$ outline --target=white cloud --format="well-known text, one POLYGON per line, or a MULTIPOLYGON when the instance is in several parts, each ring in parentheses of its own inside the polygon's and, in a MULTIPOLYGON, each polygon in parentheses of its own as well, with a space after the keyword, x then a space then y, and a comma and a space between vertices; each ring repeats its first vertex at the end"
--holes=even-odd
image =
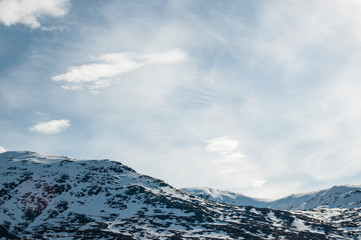
POLYGON ((183 60, 186 58, 186 54, 179 50, 174 50, 172 51, 149 54, 142 54, 130 52, 104 54, 97 57, 91 57, 96 63, 82 65, 69 68, 67 72, 53 77, 52 81, 66 82, 62 87, 67 90, 78 90, 82 88, 83 84, 89 84, 88 88, 93 92, 99 93, 97 89, 104 88, 110 86, 120 74, 132 71, 147 65, 159 65, 175 63, 183 60))
POLYGON ((6 26, 16 25, 14 24, 21 23, 27 25, 33 29, 41 27, 41 23, 38 21, 43 17, 47 16, 56 17, 61 17, 68 13, 69 0, 2 0, 0 3, 0 21, 6 26))
POLYGON ((0 146, 0 153, 8 151, 4 148, 4 147, 0 146))
POLYGON ((205 150, 209 152, 223 152, 225 153, 230 152, 236 149, 238 145, 238 143, 236 140, 232 140, 225 137, 220 137, 222 138, 216 138, 208 140, 207 143, 208 143, 205 150))
POLYGON ((255 180, 252 184, 253 187, 258 188, 256 187, 261 187, 268 181, 262 180, 255 180))
POLYGON ((61 119, 63 120, 52 120, 48 122, 41 122, 37 124, 30 128, 30 131, 32 131, 47 134, 54 134, 59 133, 69 127, 70 127, 70 121, 66 119, 61 119))
POLYGON ((237 162, 241 160, 241 159, 246 157, 242 152, 238 151, 239 152, 234 152, 222 155, 217 159, 212 162, 214 163, 218 163, 233 162, 237 162))
MULTIPOLYGON (((255 189, 263 189, 264 185, 268 182, 267 179, 271 176, 264 170, 265 166, 262 162, 253 160, 255 157, 247 157, 240 149, 238 141, 230 138, 222 137, 209 140, 205 150, 209 152, 213 152, 217 154, 216 158, 212 160, 210 165, 207 164, 208 174, 213 177, 213 187, 220 188, 226 188, 221 184, 225 184, 229 189, 239 189, 233 191, 252 191, 255 189)), ((255 196, 260 197, 262 194, 258 192, 252 194, 255 196)))

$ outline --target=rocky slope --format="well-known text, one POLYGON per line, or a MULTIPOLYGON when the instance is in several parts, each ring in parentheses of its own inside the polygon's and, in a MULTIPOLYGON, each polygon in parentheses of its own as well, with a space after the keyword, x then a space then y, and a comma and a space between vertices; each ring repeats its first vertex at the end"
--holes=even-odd
POLYGON ((31 152, 5 152, 0 155, 1 188, 0 193, 0 235, 2 239, 165 239, 331 239, 355 239, 360 236, 360 209, 339 209, 316 211, 287 211, 262 208, 233 206, 211 201, 188 194, 174 188, 160 180, 137 173, 132 169, 118 162, 106 160, 91 160, 83 161, 71 159, 67 157, 39 154, 31 152))

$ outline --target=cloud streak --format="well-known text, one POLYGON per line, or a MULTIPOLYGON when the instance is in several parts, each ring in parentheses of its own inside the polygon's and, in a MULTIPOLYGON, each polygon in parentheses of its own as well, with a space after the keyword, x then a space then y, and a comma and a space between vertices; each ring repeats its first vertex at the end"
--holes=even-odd
POLYGON ((210 175, 215 177, 216 181, 220 182, 224 181, 229 182, 228 187, 232 185, 232 187, 253 188, 259 188, 268 182, 265 179, 267 176, 261 174, 262 170, 259 165, 249 160, 245 154, 239 149, 239 145, 238 141, 225 137, 220 138, 215 138, 205 141, 208 143, 205 148, 206 152, 216 153, 217 155, 216 159, 213 160, 210 169, 210 175))
POLYGON ((32 29, 35 29, 41 27, 40 19, 47 16, 54 17, 61 17, 67 14, 70 3, 69 0, 11 0, 2 0, 0 3, 0 21, 6 26, 11 26, 20 23, 28 26, 32 29))
POLYGON ((88 88, 92 90, 104 88, 110 86, 115 80, 116 82, 118 76, 124 73, 132 71, 148 65, 163 65, 170 64, 182 61, 186 58, 186 54, 180 50, 174 50, 172 51, 148 54, 143 54, 131 52, 121 53, 116 53, 104 54, 97 57, 92 57, 92 60, 96 63, 86 64, 69 68, 67 72, 63 74, 57 75, 51 78, 53 81, 62 82, 66 82, 62 87, 67 90, 78 90, 83 88, 83 84, 88 84, 88 88))
POLYGON ((30 131, 37 132, 45 134, 56 134, 61 132, 66 129, 70 127, 70 121, 66 119, 61 119, 63 120, 53 120, 46 122, 41 122, 33 126, 29 129, 30 131))
POLYGON ((216 152, 227 153, 232 151, 236 149, 238 145, 238 142, 234 140, 229 139, 225 137, 220 137, 222 138, 214 138, 207 141, 208 144, 207 145, 205 149, 206 151, 211 152, 216 152))

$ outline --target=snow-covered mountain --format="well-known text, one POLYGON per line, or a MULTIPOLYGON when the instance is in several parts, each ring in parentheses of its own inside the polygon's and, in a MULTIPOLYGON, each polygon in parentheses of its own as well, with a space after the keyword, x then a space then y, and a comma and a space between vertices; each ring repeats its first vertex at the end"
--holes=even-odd
POLYGON ((295 194, 288 197, 277 200, 273 202, 266 207, 272 208, 279 209, 295 209, 304 210, 321 207, 332 208, 361 208, 361 186, 347 186, 335 186, 331 188, 319 191, 309 193, 301 194, 295 194))
POLYGON ((273 201, 268 201, 252 198, 236 193, 227 191, 223 191, 210 188, 201 188, 197 187, 193 188, 183 188, 182 191, 207 199, 214 201, 241 206, 249 206, 270 208, 274 209, 293 210, 308 210, 314 208, 361 208, 361 186, 351 186, 347 185, 345 186, 337 186, 324 190, 302 194, 296 194, 273 201))
POLYGON ((77 160, 66 157, 41 154, 30 152, 5 152, 0 155, 1 188, 0 193, 0 239, 7 239, 200 239, 355 239, 360 235, 361 209, 342 209, 302 211, 289 211, 252 207, 228 205, 197 197, 176 189, 161 180, 140 174, 118 162, 107 160, 77 160))
POLYGON ((235 205, 242 206, 265 207, 269 206, 271 202, 272 201, 268 201, 249 197, 236 193, 228 191, 224 191, 216 189, 205 187, 194 187, 192 188, 183 188, 179 189, 187 193, 209 200, 220 202, 222 203, 235 205))

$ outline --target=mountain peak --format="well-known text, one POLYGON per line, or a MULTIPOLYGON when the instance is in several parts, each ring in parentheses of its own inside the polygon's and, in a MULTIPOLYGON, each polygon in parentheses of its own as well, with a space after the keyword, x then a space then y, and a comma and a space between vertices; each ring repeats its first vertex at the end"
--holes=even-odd
POLYGON ((0 154, 0 159, 6 159, 9 161, 23 161, 23 160, 27 161, 31 161, 41 163, 48 163, 61 161, 66 160, 75 160, 68 157, 50 154, 39 153, 28 151, 9 151, 1 153, 0 154))

